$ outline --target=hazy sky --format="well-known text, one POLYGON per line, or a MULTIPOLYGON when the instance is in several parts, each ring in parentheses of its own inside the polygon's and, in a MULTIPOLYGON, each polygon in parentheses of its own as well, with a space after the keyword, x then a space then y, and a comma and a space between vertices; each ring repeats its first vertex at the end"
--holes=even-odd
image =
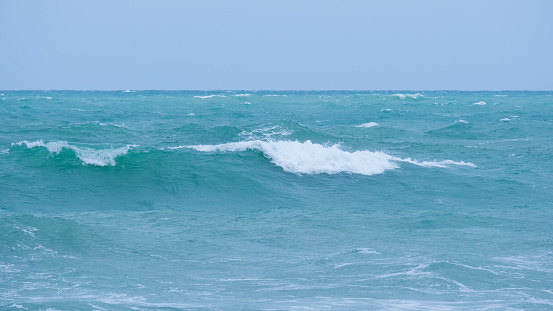
POLYGON ((325 90, 435 90, 439 89, 474 90, 553 90, 553 0, 525 0, 513 1, 464 0, 302 1, 265 1, 261 0, 241 1, 172 1, 168 0, 150 1, 80 1, 68 0, 52 1, 0 0, 0 89, 96 89, 103 90, 126 89, 158 89, 325 90))

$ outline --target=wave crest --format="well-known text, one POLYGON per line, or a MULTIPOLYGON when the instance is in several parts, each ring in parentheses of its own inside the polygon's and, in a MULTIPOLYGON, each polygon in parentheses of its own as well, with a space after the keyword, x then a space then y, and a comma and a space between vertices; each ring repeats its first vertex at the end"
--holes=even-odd
POLYGON ((287 172, 299 174, 325 174, 348 173, 366 175, 380 174, 387 170, 392 170, 399 167, 398 162, 406 162, 425 167, 444 167, 448 165, 465 165, 475 167, 475 164, 449 160, 434 162, 429 161, 419 162, 415 160, 397 158, 382 152, 360 151, 349 152, 340 149, 340 145, 331 145, 327 146, 314 143, 308 140, 304 142, 292 141, 269 141, 253 140, 214 145, 201 145, 173 147, 170 149, 190 148, 202 152, 236 152, 250 150, 260 151, 273 163, 287 172))
POLYGON ((22 141, 11 145, 25 146, 30 149, 37 147, 45 147, 52 154, 59 154, 64 149, 72 150, 75 154, 85 165, 106 166, 114 166, 117 164, 115 160, 118 156, 126 155, 132 147, 137 147, 137 145, 128 145, 118 148, 97 149, 88 147, 82 147, 69 144, 67 141, 55 141, 44 143, 43 140, 30 142, 22 141))

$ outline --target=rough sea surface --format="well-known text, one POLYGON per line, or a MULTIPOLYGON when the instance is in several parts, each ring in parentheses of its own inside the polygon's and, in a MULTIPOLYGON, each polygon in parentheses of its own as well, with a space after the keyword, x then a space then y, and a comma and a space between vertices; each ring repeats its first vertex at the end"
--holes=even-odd
POLYGON ((0 91, 0 310, 490 310, 553 310, 553 92, 379 92, 111 91, 0 91))

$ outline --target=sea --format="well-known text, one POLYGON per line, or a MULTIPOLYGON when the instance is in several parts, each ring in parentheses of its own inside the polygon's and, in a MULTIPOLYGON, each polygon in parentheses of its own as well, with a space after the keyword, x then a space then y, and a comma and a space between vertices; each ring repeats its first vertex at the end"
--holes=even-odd
POLYGON ((553 92, 510 91, 484 92, 444 91, 0 91, 0 310, 531 310, 553 310, 553 92))

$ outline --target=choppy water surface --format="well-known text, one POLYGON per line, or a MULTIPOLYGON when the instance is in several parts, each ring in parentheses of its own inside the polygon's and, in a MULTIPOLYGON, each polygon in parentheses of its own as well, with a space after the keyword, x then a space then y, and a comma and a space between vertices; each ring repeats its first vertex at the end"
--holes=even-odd
POLYGON ((334 310, 506 310, 547 310, 553 306, 553 92, 181 92, 143 91, 85 92, 0 91, 0 307, 4 309, 53 310, 160 310, 164 309, 261 310, 329 309, 334 310))

